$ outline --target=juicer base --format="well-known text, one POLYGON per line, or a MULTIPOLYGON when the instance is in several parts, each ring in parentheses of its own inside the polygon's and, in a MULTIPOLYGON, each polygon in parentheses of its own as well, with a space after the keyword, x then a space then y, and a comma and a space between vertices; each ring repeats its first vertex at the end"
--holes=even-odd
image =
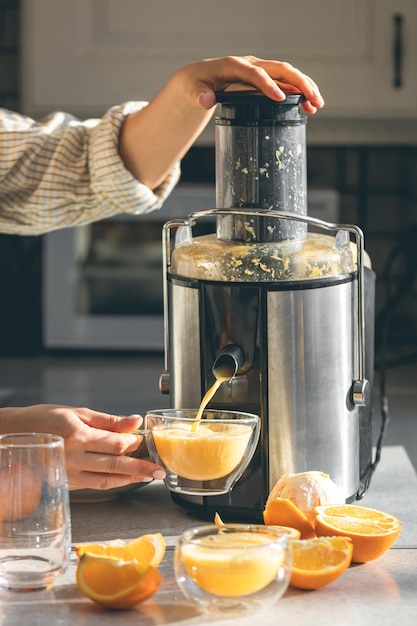
MULTIPOLYGON (((216 512, 220 516, 223 522, 238 523, 253 523, 258 524, 263 523, 263 512, 249 508, 230 506, 217 506, 209 504, 210 497, 204 497, 202 503, 191 502, 184 499, 176 493, 171 493, 171 497, 174 503, 186 509, 192 514, 205 521, 213 523, 216 512)), ((346 499, 346 504, 350 504, 356 501, 357 495, 356 493, 346 499)))

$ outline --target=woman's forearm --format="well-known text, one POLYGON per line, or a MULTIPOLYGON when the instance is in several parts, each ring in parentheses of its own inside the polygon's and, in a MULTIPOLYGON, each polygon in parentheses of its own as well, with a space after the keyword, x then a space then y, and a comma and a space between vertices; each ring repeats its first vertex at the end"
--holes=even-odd
POLYGON ((119 142, 119 153, 126 167, 136 179, 151 189, 155 189, 161 184, 177 162, 181 160, 203 130, 212 116, 214 109, 209 111, 184 105, 181 98, 177 98, 175 85, 168 83, 145 108, 127 117, 124 122, 121 130, 119 142))

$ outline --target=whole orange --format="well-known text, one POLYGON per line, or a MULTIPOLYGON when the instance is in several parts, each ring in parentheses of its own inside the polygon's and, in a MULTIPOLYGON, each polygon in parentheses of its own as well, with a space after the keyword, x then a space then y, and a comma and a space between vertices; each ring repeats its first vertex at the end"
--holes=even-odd
POLYGON ((33 472, 27 465, 21 463, 17 463, 12 465, 0 468, 0 520, 4 521, 11 520, 20 520, 32 514, 38 507, 41 499, 42 489, 42 482, 38 475, 33 472))

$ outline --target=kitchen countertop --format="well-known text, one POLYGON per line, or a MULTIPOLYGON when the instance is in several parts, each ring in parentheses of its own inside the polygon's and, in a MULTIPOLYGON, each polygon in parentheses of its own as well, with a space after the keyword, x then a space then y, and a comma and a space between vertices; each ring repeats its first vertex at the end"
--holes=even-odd
MULTIPOLYGON (((163 484, 155 482, 113 501, 71 504, 74 542, 109 540, 117 537, 129 539, 148 532, 162 532, 167 542, 167 554, 159 569, 164 580, 154 596, 133 610, 117 612, 101 609, 79 592, 75 584, 76 558, 72 559, 69 570, 57 580, 53 590, 23 594, 0 592, 0 625, 5 626, 20 624, 37 626, 41 624, 66 626, 125 625, 151 626, 155 625, 187 626, 215 624, 219 626, 236 624, 251 626, 258 614, 235 618, 226 618, 198 613, 182 594, 176 584, 173 573, 173 551, 177 535, 187 528, 204 523, 201 519, 175 504, 163 484)), ((326 587, 313 591, 303 591, 290 588, 272 611, 262 614, 263 626, 291 623, 291 626, 330 626, 367 625, 374 622, 381 626, 396 623, 405 626, 415 624, 417 611, 417 476, 403 446, 388 446, 383 449, 381 461, 372 480, 370 489, 360 504, 386 511, 399 518, 403 525, 402 533, 392 548, 377 560, 361 565, 352 565, 342 577, 326 587)))

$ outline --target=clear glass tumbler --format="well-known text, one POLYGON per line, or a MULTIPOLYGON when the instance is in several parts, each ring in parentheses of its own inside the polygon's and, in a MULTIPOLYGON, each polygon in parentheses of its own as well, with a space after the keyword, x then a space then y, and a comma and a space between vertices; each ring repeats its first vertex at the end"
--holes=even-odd
POLYGON ((28 591, 51 588, 58 573, 64 572, 69 562, 71 539, 71 530, 68 486, 64 458, 64 441, 61 437, 48 434, 28 433, 0 435, 0 589, 12 591, 28 591))
POLYGON ((262 525, 226 524, 221 526, 211 525, 193 528, 184 532, 180 537, 176 547, 174 564, 177 583, 187 598, 193 602, 199 609, 211 612, 216 611, 230 616, 253 611, 259 612, 276 603, 286 590, 289 584, 292 563, 290 541, 287 534, 275 528, 262 525))

